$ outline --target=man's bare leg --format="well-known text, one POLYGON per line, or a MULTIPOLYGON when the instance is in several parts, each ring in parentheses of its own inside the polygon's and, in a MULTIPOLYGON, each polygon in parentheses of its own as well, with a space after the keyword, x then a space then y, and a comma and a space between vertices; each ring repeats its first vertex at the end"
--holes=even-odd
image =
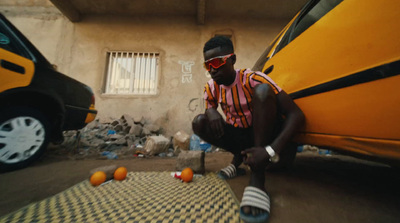
MULTIPOLYGON (((212 132, 210 126, 207 116, 204 114, 200 114, 195 117, 192 123, 192 128, 195 134, 199 136, 200 138, 213 145, 223 148, 224 147, 220 146, 224 143, 222 142, 221 138, 217 138, 212 132)), ((241 169, 237 168, 243 163, 243 155, 241 155, 241 151, 237 150, 235 150, 232 148, 224 148, 226 150, 232 153, 233 154, 233 158, 231 162, 231 163, 234 167, 232 171, 232 169, 231 165, 230 165, 222 169, 227 169, 222 173, 226 172, 228 172, 224 174, 227 175, 226 178, 230 178, 233 176, 239 175, 243 175, 245 171, 241 169), (231 172, 234 171, 235 173, 231 172)))
MULTIPOLYGON (((276 127, 277 119, 277 102, 276 95, 268 84, 262 84, 255 87, 255 93, 253 99, 253 118, 254 140, 254 146, 262 146, 264 147, 271 143, 273 139, 273 135, 276 127)), ((258 166, 251 169, 251 175, 249 185, 256 187, 266 192, 265 185, 265 169, 268 163, 267 161, 263 164, 258 166)), ((243 207, 243 211, 247 214, 251 214, 256 215, 262 212, 260 209, 246 206, 248 207, 243 207)))

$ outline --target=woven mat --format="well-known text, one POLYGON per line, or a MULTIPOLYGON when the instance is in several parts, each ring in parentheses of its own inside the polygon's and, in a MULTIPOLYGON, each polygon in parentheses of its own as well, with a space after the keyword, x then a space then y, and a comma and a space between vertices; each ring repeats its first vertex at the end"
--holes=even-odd
POLYGON ((95 188, 86 180, 54 196, 39 202, 31 204, 17 211, 0 218, 0 222, 141 222, 239 222, 239 203, 226 181, 220 179, 213 173, 209 173, 203 176, 195 177, 191 183, 184 183, 172 177, 170 172, 130 172, 124 181, 111 181, 95 188))

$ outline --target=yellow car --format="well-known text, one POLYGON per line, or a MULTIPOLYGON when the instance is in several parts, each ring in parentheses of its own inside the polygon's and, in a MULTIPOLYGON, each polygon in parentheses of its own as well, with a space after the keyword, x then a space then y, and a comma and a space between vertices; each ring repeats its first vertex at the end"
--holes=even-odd
POLYGON ((400 1, 388 0, 375 1, 371 0, 358 1, 354 0, 313 0, 308 2, 280 33, 261 56, 252 70, 260 70, 267 74, 294 99, 296 104, 302 109, 306 117, 306 123, 303 130, 296 135, 295 141, 302 144, 308 144, 328 148, 335 151, 398 165, 400 158, 400 26, 398 20, 400 13, 400 1))

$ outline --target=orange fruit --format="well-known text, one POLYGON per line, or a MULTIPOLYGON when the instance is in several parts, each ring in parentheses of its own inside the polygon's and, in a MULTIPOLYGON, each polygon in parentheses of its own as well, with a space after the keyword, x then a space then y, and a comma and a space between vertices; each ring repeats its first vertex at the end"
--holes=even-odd
POLYGON ((106 180, 106 173, 102 171, 98 171, 94 173, 93 173, 91 177, 90 178, 90 182, 93 186, 97 186, 105 182, 106 180))
POLYGON ((120 167, 116 169, 114 173, 114 179, 117 180, 124 180, 126 178, 127 174, 127 168, 123 167, 120 167))
POLYGON ((181 173, 181 180, 185 182, 189 182, 192 181, 193 177, 193 171, 192 169, 188 167, 188 168, 183 169, 181 173))

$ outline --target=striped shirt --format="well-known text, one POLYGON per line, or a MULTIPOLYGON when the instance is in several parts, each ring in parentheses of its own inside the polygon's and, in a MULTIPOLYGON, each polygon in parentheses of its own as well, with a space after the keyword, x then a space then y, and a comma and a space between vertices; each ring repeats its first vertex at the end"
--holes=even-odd
POLYGON ((218 85, 213 79, 209 80, 205 86, 204 92, 204 96, 206 109, 213 108, 217 109, 219 103, 226 117, 226 122, 236 127, 243 128, 247 128, 252 126, 252 100, 254 87, 260 84, 265 83, 269 84, 277 95, 282 90, 272 79, 262 72, 254 72, 248 69, 243 69, 241 70, 237 69, 235 81, 230 86, 218 85))

